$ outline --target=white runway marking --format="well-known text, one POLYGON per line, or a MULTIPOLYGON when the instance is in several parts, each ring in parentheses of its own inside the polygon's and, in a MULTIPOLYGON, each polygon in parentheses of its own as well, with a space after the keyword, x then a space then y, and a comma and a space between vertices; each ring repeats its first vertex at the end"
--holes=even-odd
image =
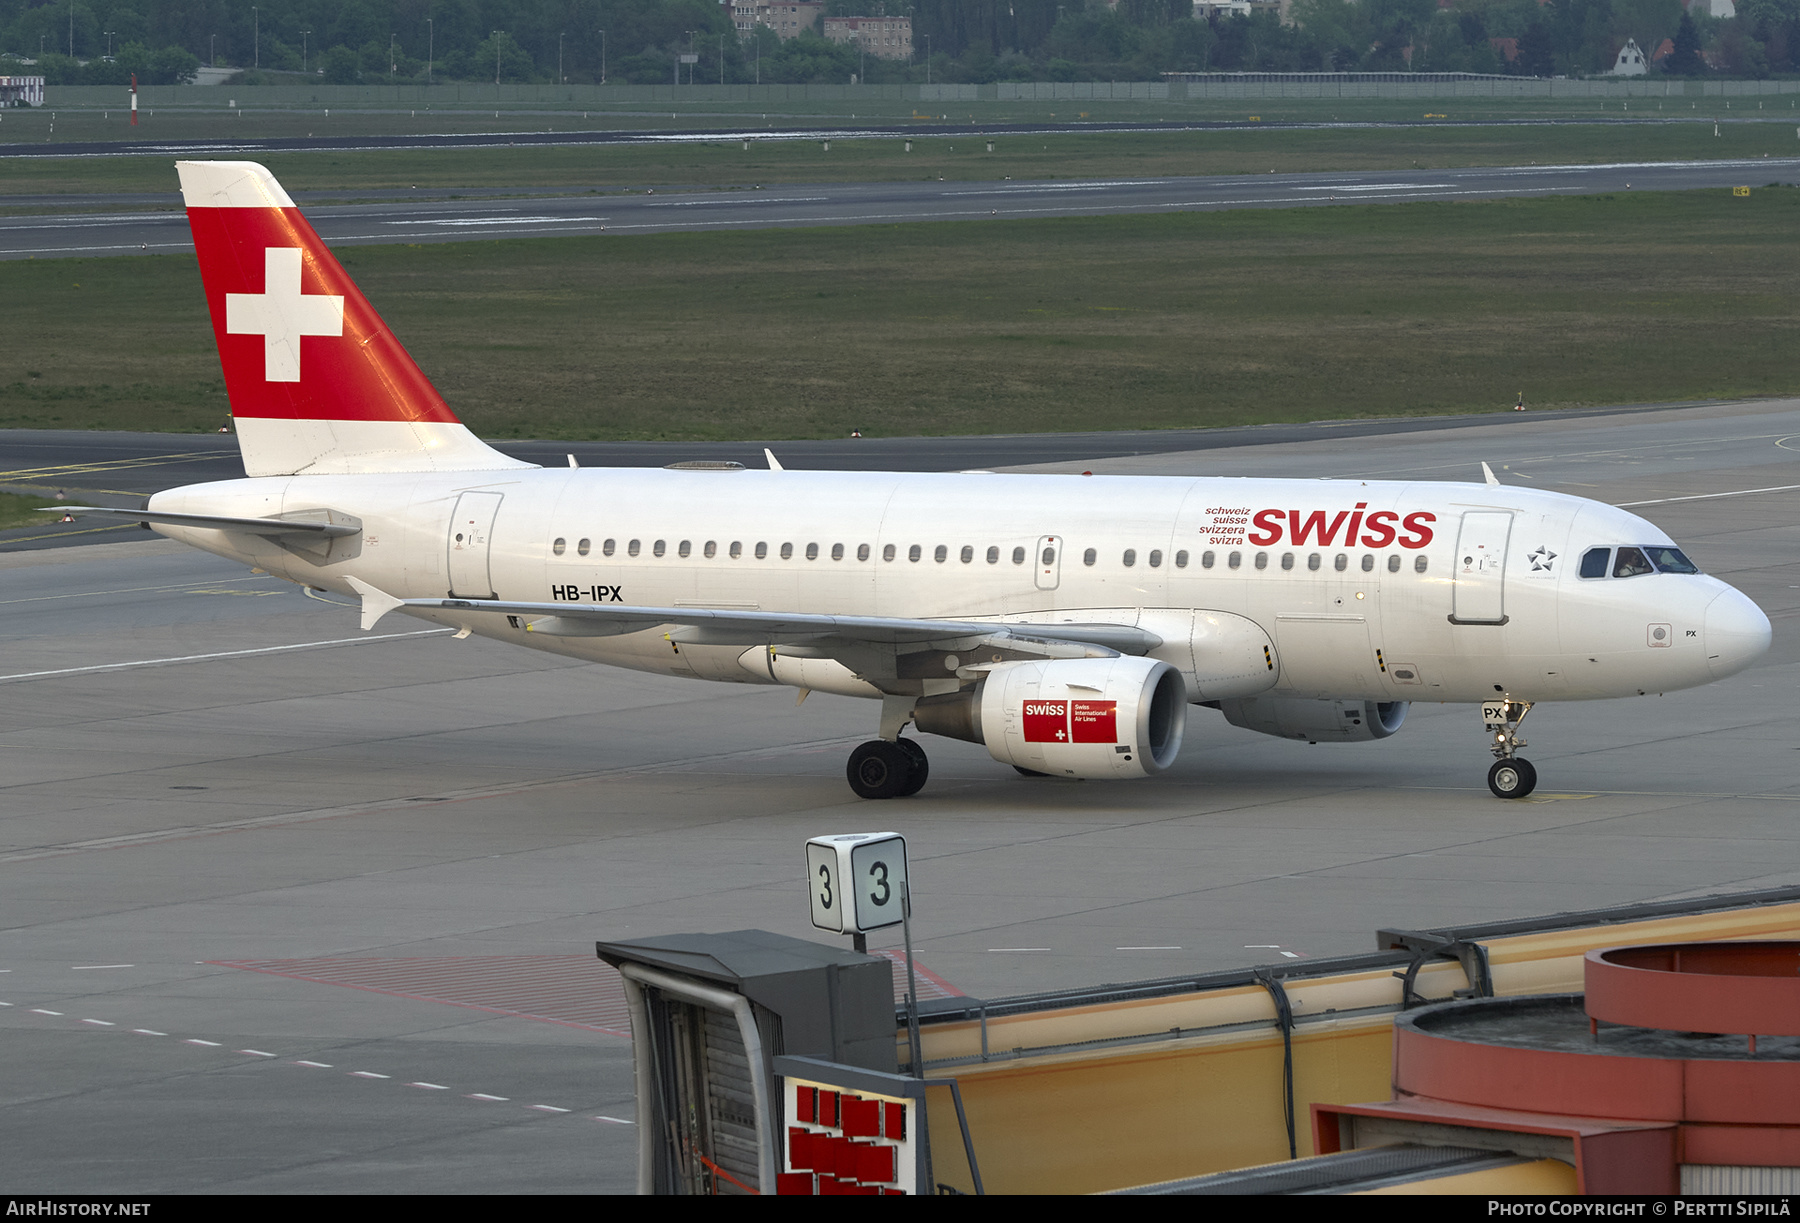
POLYGON ((546 1105, 538 1104, 527 1106, 529 1109, 554 1113, 567 1113, 573 1110, 546 1105))
POLYGON ((1800 490, 1800 484, 1792 485, 1673 497, 1623 503, 1618 503, 1618 508, 1625 508, 1709 499, 1728 498, 1786 491, 1800 490))
POLYGON ((61 1017, 63 1013, 40 1008, 32 1008, 33 1013, 36 1013, 51 1016, 56 1016, 61 1017))
POLYGON ((195 1038, 188 1038, 183 1042, 193 1045, 207 1047, 222 1047, 222 1042, 211 1041, 195 1038))
POLYGON ((242 1054, 252 1056, 268 1058, 272 1058, 278 1055, 268 1052, 252 1049, 241 1049, 236 1051, 242 1054))
POLYGON ((146 1029, 133 1029, 134 1034, 141 1034, 155 1036, 166 1036, 168 1033, 146 1029))
POLYGON ((82 965, 72 966, 71 970, 75 971, 99 969, 126 968, 136 967, 132 964, 111 964, 109 965, 82 965))
POLYGON ((333 1068, 331 1064, 321 1063, 309 1060, 296 1060, 293 1064, 315 1068, 333 1068))
POLYGON ((113 1021, 106 1021, 90 1018, 84 1018, 80 1021, 87 1024, 102 1026, 117 1026, 113 1021))
POLYGON ((309 650, 449 633, 451 629, 444 628, 374 636, 349 638, 271 647, 97 665, 0 676, 0 683, 69 675, 119 671, 131 669, 309 650))
POLYGON ((487 1101, 502 1102, 507 1102, 508 1098, 482 1093, 470 1093, 465 1098, 475 1099, 487 1101))
POLYGON ((348 1072, 350 1077, 361 1077, 369 1079, 388 1079, 392 1077, 387 1075, 364 1071, 348 1072))
POLYGON ((636 1123, 629 1120, 603 1115, 597 1115, 593 1119, 604 1122, 622 1125, 633 1125, 636 1123))
POLYGON ((419 1081, 406 1084, 413 1087, 430 1090, 448 1090, 446 1086, 419 1081))

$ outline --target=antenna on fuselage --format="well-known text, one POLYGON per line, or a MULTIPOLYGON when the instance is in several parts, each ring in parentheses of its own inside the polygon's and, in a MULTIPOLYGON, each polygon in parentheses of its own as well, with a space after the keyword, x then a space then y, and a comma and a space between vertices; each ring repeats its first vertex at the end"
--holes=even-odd
POLYGON ((769 448, 765 447, 764 452, 767 462, 769 471, 784 471, 783 466, 769 448))
POLYGON ((1492 486, 1497 486, 1501 484, 1499 480, 1495 475, 1488 463, 1484 462, 1480 463, 1486 484, 1492 486))

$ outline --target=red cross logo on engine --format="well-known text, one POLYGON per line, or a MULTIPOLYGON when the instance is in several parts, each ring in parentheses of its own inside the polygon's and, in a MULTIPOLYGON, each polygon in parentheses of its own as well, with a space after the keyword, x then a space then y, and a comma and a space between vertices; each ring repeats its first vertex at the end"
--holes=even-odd
POLYGON ((300 382, 300 341, 303 336, 342 336, 344 298, 334 294, 302 294, 300 281, 302 252, 299 248, 270 247, 265 249, 265 288, 262 294, 226 294, 226 332, 233 334, 260 334, 265 340, 265 382, 300 382))

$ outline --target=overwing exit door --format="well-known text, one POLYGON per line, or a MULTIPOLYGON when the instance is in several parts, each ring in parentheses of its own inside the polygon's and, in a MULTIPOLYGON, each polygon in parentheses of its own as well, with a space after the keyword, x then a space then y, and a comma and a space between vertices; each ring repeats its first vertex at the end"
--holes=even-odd
POLYGON ((1452 622, 1459 624, 1504 624, 1507 620, 1504 608, 1504 581, 1508 541, 1513 517, 1510 512, 1471 511, 1464 512, 1454 562, 1454 585, 1452 622))
POLYGON ((473 491, 460 494, 450 522, 447 543, 447 567, 451 597, 488 599, 496 597, 490 576, 489 554, 492 529, 503 495, 499 493, 473 491))

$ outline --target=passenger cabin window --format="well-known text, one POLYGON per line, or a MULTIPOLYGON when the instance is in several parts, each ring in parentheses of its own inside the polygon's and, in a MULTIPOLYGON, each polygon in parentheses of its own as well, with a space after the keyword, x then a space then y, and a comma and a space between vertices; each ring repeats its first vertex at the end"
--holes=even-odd
POLYGON ((566 539, 558 537, 552 542, 552 549, 553 555, 559 556, 563 555, 566 549, 566 539))
POLYGON ((1095 564, 1097 560, 1097 551, 1093 548, 1087 548, 1083 554, 1083 563, 1087 566, 1091 566, 1095 564))
POLYGON ((1150 567, 1156 568, 1161 566, 1163 558, 1163 553, 1159 550, 1152 550, 1149 554, 1147 560, 1150 567))
POLYGON ((941 564, 946 561, 948 554, 947 546, 940 544, 935 547, 934 552, 934 561, 941 564))
POLYGON ((667 545, 665 540, 655 540, 653 547, 653 554, 657 557, 661 557, 665 555, 667 545))
POLYGON ((870 545, 865 543, 859 545, 857 552, 857 560, 865 562, 869 560, 871 553, 870 545))
POLYGON ((1259 551, 1255 557, 1255 568, 1259 570, 1266 569, 1268 562, 1268 553, 1259 551))
POLYGON ((1187 568, 1189 560, 1189 553, 1185 550, 1180 550, 1175 554, 1174 563, 1177 568, 1187 568))
POLYGON ((809 561, 813 561, 817 559, 819 555, 819 545, 815 542, 807 544, 805 550, 805 558, 809 561))
POLYGON ((1426 572, 1428 567, 1428 558, 1422 554, 1415 558, 1414 565, 1415 572, 1422 574, 1426 572))
POLYGON ((709 540, 705 544, 703 549, 705 558, 710 559, 715 558, 717 551, 717 542, 709 540))
POLYGON ((1580 577, 1584 579, 1596 579, 1606 577, 1611 553, 1611 548, 1591 548, 1582 557, 1580 568, 1580 577))
POLYGON ((908 555, 909 562, 916 563, 922 558, 922 547, 918 544, 909 546, 908 555))
POLYGON ((604 556, 611 556, 615 554, 616 540, 609 538, 602 542, 602 552, 604 556))
POLYGON ((1320 569, 1322 560, 1321 555, 1317 553, 1309 554, 1307 565, 1309 571, 1316 571, 1320 569))
POLYGON ((1026 556, 1026 551, 1023 546, 1013 548, 1012 560, 1015 565, 1020 565, 1024 564, 1026 556))
POLYGON ((1203 569, 1209 570, 1214 567, 1215 561, 1215 554, 1212 550, 1208 550, 1202 553, 1201 560, 1201 565, 1203 569))
POLYGON ((1612 572, 1614 578, 1623 578, 1653 573, 1655 570, 1641 549, 1634 547, 1623 547, 1618 549, 1612 572))
POLYGON ((1373 554, 1366 554, 1362 557, 1361 564, 1361 568, 1363 572, 1372 572, 1375 566, 1375 559, 1373 554))
POLYGON ((1125 567, 1131 567, 1135 565, 1137 557, 1135 550, 1131 549, 1126 549, 1123 554, 1122 558, 1122 562, 1125 567))
POLYGON ((884 546, 883 553, 883 560, 887 562, 891 562, 895 559, 896 553, 896 546, 890 543, 884 546))
POLYGON ((678 555, 682 558, 686 558, 690 556, 692 547, 691 541, 683 540, 678 544, 678 555))
POLYGON ((729 555, 731 559, 737 559, 741 558, 742 552, 742 543, 739 541, 732 541, 729 547, 729 555))
POLYGON ((1041 564, 1047 567, 1053 565, 1056 560, 1056 551, 1054 546, 1048 546, 1043 549, 1041 557, 1041 564))
POLYGON ((996 546, 991 546, 987 549, 986 556, 986 560, 989 565, 997 564, 1000 558, 999 548, 996 546))
POLYGON ((780 548, 780 558, 783 560, 790 560, 793 555, 793 544, 790 542, 783 542, 780 548))
POLYGON ((1387 568, 1390 573, 1397 573, 1401 570, 1402 559, 1399 554, 1393 554, 1388 557, 1387 568))
POLYGON ((840 561, 844 558, 845 552, 845 546, 841 543, 834 543, 831 552, 831 559, 834 561, 840 561))
POLYGON ((1241 552, 1234 551, 1229 554, 1228 561, 1228 567, 1236 571, 1241 565, 1241 552))
POLYGON ((577 548, 578 555, 585 557, 589 555, 591 551, 591 539, 584 538, 578 541, 577 548))
POLYGON ((761 560, 766 558, 768 554, 768 547, 767 542, 760 541, 755 545, 754 552, 755 559, 761 560))
POLYGON ((641 548, 641 543, 638 539, 633 539, 628 542, 627 549, 628 555, 632 557, 636 557, 640 554, 641 548))
POLYGON ((1348 565, 1348 557, 1344 554, 1338 554, 1335 559, 1334 564, 1335 571, 1342 572, 1347 571, 1348 565))
POLYGON ((960 555, 960 559, 961 563, 966 564, 972 563, 974 556, 974 550, 972 546, 965 545, 961 548, 960 555))
POLYGON ((1280 563, 1283 570, 1292 570, 1295 563, 1295 557, 1293 553, 1289 552, 1282 555, 1280 563))

